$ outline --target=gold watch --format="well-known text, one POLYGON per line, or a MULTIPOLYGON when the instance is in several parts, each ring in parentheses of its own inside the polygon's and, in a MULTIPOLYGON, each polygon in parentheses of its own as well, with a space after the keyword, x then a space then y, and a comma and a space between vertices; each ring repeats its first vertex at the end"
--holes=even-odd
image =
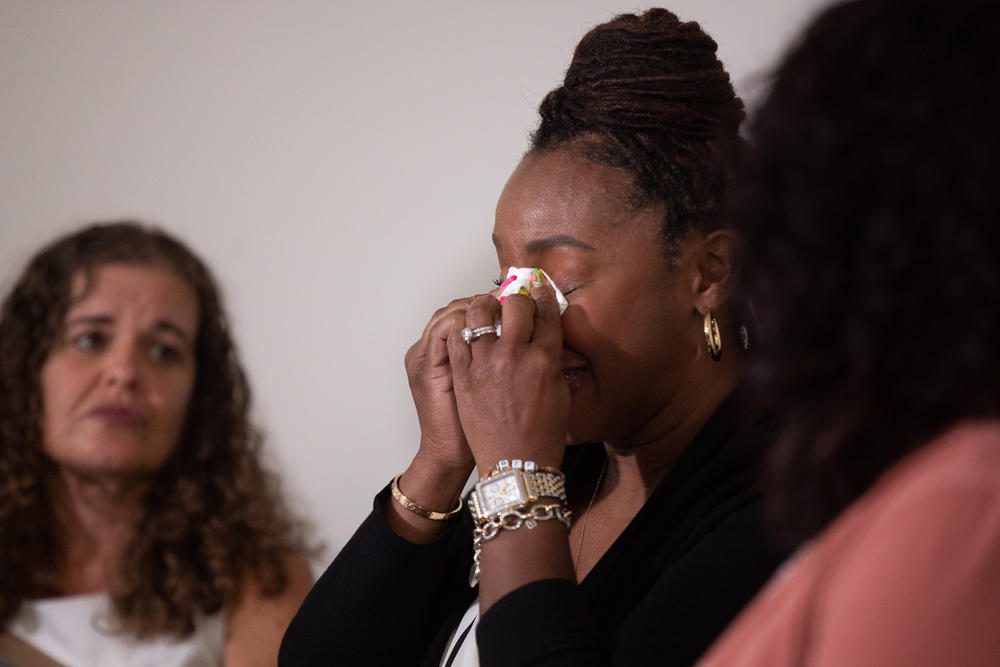
POLYGON ((560 471, 549 472, 540 470, 532 461, 524 462, 516 459, 510 466, 507 461, 501 461, 498 465, 498 470, 478 482, 470 496, 469 506, 474 520, 479 524, 506 511, 518 508, 522 509, 542 498, 554 498, 565 503, 565 478, 560 471))

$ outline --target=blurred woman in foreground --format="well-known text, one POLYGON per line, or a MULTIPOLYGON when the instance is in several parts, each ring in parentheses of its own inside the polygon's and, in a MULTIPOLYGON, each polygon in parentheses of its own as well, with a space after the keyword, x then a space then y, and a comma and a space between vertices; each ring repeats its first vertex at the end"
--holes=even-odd
POLYGON ((260 437, 248 421, 249 389, 230 336, 218 290, 207 268, 184 245, 162 232, 130 223, 93 225, 55 241, 33 258, 4 301, 0 323, 0 592, 0 657, 19 665, 47 664, 45 656, 65 665, 273 665, 282 632, 311 583, 298 525, 287 513, 274 480, 259 463, 260 437))
POLYGON ((874 665, 885 667, 1000 665, 1000 310, 996 303, 1000 288, 1000 124, 1000 57, 1000 4, 989 0, 860 0, 830 9, 817 20, 778 70, 773 89, 752 126, 755 151, 735 218, 746 240, 749 283, 761 316, 762 334, 752 369, 760 397, 780 409, 781 435, 770 457, 771 488, 779 525, 796 538, 816 536, 722 638, 703 666, 874 665))

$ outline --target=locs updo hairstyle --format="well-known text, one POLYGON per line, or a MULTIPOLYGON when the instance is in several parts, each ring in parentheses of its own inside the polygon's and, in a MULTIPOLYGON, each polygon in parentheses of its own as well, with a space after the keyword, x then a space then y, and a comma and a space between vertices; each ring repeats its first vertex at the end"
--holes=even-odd
POLYGON ((731 177, 731 156, 739 145, 738 128, 744 117, 743 102, 735 95, 729 76, 716 56, 717 44, 695 22, 681 22, 676 15, 664 9, 651 9, 640 15, 623 14, 590 30, 578 44, 562 85, 549 92, 540 105, 540 124, 532 136, 529 152, 564 148, 576 149, 593 162, 626 170, 633 177, 637 190, 631 203, 638 208, 649 205, 662 205, 664 209, 663 238, 668 256, 674 256, 679 243, 692 228, 707 232, 719 225, 723 198, 731 177))
POLYGON ((290 551, 305 553, 303 528, 286 510, 275 479, 259 462, 260 436, 247 419, 251 393, 232 341, 218 290, 208 269, 187 247, 165 233, 130 221, 93 225, 56 240, 33 257, 5 300, 0 311, 0 613, 0 626, 16 613, 23 600, 59 594, 52 581, 63 554, 54 528, 56 520, 44 481, 54 465, 42 452, 40 422, 43 409, 39 373, 61 330, 72 297, 72 278, 82 272, 88 290, 94 268, 111 263, 161 267, 178 275, 193 287, 198 296, 199 326, 195 343, 197 371, 186 420, 177 448, 155 478, 145 498, 144 516, 110 591, 122 630, 143 637, 164 633, 182 636, 191 632, 196 614, 214 612, 238 599, 243 583, 252 577, 265 594, 278 594, 287 585, 285 563, 290 551))
POLYGON ((752 151, 741 192, 735 196, 733 219, 746 244, 746 280, 760 315, 762 333, 749 371, 761 397, 781 417, 782 433, 769 462, 777 523, 792 540, 812 535, 860 494, 889 466, 960 419, 1000 415, 1000 223, 1000 128, 1000 57, 1000 4, 992 0, 957 0, 945 3, 922 0, 863 0, 828 9, 786 58, 751 128, 752 151))

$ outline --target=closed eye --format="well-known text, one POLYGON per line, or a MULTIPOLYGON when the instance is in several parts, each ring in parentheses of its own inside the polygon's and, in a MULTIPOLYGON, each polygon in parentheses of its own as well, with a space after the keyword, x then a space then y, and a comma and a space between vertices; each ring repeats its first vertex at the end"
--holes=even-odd
POLYGON ((566 289, 561 289, 563 295, 567 297, 571 294, 575 292, 579 289, 587 285, 589 283, 585 282, 583 283, 574 285, 573 287, 566 289))

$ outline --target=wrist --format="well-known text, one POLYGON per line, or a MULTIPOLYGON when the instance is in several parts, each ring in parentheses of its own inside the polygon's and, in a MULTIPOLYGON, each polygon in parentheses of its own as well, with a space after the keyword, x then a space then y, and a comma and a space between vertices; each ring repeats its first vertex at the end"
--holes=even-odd
POLYGON ((480 480, 501 470, 501 463, 505 461, 504 466, 510 466, 513 462, 518 461, 532 462, 538 470, 557 471, 561 469, 562 457, 535 457, 527 455, 525 456, 499 456, 495 458, 484 458, 477 460, 476 467, 476 472, 480 480))
POLYGON ((398 480, 398 489, 409 499, 420 506, 438 512, 448 512, 456 506, 473 470, 471 463, 459 464, 441 460, 441 458, 418 451, 411 463, 401 474, 398 480))
POLYGON ((470 500, 470 509, 475 523, 480 524, 488 518, 496 518, 508 510, 518 508, 523 509, 543 499, 554 500, 565 505, 567 501, 565 486, 565 476, 558 468, 538 465, 534 462, 515 459, 511 461, 501 460, 489 474, 481 478, 474 487, 470 500))
POLYGON ((393 479, 391 493, 383 505, 384 514, 389 525, 398 535, 414 543, 425 543, 434 540, 454 518, 457 510, 461 505, 460 498, 468 473, 460 481, 454 472, 445 472, 431 465, 425 465, 415 459, 408 468, 393 479))
POLYGON ((565 487, 565 477, 559 469, 551 466, 540 466, 533 461, 511 460, 504 459, 475 485, 469 499, 469 508, 474 522, 473 565, 469 580, 470 586, 478 585, 483 545, 497 536, 501 530, 514 531, 524 526, 532 531, 540 521, 557 520, 569 530, 571 513, 568 508, 565 487))
POLYGON ((565 455, 566 447, 565 439, 537 436, 532 438, 510 437, 501 437, 494 434, 487 437, 470 437, 470 448, 473 453, 479 477, 485 476, 498 465, 498 461, 519 459, 533 461, 540 466, 561 467, 565 455))

